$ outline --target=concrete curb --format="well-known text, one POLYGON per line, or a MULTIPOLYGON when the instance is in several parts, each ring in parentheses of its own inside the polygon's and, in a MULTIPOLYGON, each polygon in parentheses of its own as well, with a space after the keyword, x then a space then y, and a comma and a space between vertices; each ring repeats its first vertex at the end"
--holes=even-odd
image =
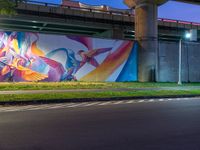
POLYGON ((59 99, 45 100, 38 100, 22 101, 12 101, 4 102, 0 102, 0 105, 28 105, 45 104, 49 104, 64 103, 75 102, 73 103, 80 102, 90 102, 107 101, 112 101, 129 100, 147 99, 151 99, 168 98, 185 98, 200 97, 200 95, 176 95, 172 96, 166 95, 164 96, 143 96, 127 97, 120 97, 96 98, 81 98, 67 99, 57 100, 59 99))

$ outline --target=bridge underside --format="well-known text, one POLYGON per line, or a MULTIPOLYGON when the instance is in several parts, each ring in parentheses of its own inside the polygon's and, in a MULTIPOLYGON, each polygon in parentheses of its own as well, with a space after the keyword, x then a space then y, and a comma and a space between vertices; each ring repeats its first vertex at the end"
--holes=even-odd
MULTIPOLYGON (((95 12, 89 12, 81 10, 75 10, 67 8, 62 8, 54 7, 37 6, 35 5, 33 6, 29 4, 21 4, 17 9, 19 15, 13 16, 4 16, 0 15, 0 29, 10 31, 25 31, 45 33, 58 34, 70 34, 77 35, 90 36, 102 38, 109 38, 124 39, 133 40, 135 36, 134 25, 135 27, 134 16, 130 15, 120 15, 115 13, 111 14, 95 12)), ((158 21, 158 35, 159 39, 164 40, 179 40, 186 30, 193 29, 197 29, 200 33, 200 25, 190 23, 186 22, 180 22, 172 20, 160 19, 158 21)))
POLYGON ((79 26, 77 23, 70 21, 71 22, 67 24, 64 22, 62 22, 62 19, 50 18, 41 17, 26 15, 19 15, 17 16, 12 17, 4 16, 0 16, 0 28, 4 30, 26 31, 35 32, 51 33, 60 34, 72 34, 87 35, 91 35, 101 33, 105 31, 106 31, 106 29, 91 27, 89 25, 87 26, 79 26))

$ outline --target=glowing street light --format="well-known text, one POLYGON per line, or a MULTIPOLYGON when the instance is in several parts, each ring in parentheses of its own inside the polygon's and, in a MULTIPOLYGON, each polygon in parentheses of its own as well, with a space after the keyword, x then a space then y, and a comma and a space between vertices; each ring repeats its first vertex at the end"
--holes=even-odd
POLYGON ((192 35, 190 32, 187 32, 185 35, 185 37, 186 39, 190 39, 192 35))

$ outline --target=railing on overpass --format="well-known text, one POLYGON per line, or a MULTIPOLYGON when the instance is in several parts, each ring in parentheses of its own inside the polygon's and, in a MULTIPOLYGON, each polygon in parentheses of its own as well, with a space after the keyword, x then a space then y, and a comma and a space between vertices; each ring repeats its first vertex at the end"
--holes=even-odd
MULTIPOLYGON (((130 9, 120 9, 108 7, 105 7, 108 9, 104 9, 104 5, 102 5, 102 9, 101 10, 100 6, 92 6, 88 5, 88 7, 83 7, 72 5, 67 5, 51 3, 42 2, 29 0, 30 1, 24 1, 23 3, 31 4, 40 5, 48 7, 57 7, 70 9, 75 10, 79 10, 98 13, 103 13, 113 15, 119 15, 130 16, 134 16, 134 11, 130 9)), ((181 20, 177 20, 164 18, 159 18, 158 21, 160 21, 170 23, 174 23, 186 25, 199 26, 200 26, 200 23, 194 22, 185 21, 181 20)), ((73 3, 77 3, 79 2, 75 2, 73 3)))
MULTIPOLYGON (((91 12, 104 13, 108 14, 121 15, 130 16, 134 15, 132 10, 130 9, 119 9, 108 7, 110 8, 106 7, 109 9, 101 9, 96 6, 86 7, 73 6, 60 4, 42 2, 29 0, 27 1, 21 1, 24 3, 31 4, 40 5, 48 7, 55 7, 66 8, 75 10, 79 10, 91 12)), ((104 5, 101 6, 104 7, 104 5)))
MULTIPOLYGON (((40 2, 32 1, 20 3, 16 8, 18 15, 9 17, 5 16, 0 16, 0 27, 8 31, 12 30, 23 31, 37 32, 59 34, 75 34, 87 36, 101 37, 105 38, 109 38, 113 37, 123 39, 134 39, 134 12, 128 14, 123 11, 117 9, 113 10, 99 10, 95 7, 97 9, 87 8, 82 8, 51 3, 40 2)), ((200 23, 189 22, 185 21, 176 20, 163 18, 158 18, 159 38, 175 39, 179 39, 183 32, 190 29, 198 29, 200 34, 200 23)))
POLYGON ((176 23, 180 24, 189 25, 200 26, 200 23, 194 22, 185 21, 181 20, 177 20, 164 18, 158 18, 158 21, 166 22, 171 23, 176 23))

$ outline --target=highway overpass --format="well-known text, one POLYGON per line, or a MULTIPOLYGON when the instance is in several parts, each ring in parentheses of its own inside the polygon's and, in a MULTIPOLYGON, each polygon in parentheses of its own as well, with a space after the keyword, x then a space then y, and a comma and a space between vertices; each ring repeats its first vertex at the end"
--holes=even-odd
MULTIPOLYGON (((134 27, 135 23, 134 14, 129 11, 126 12, 122 11, 99 11, 91 9, 84 8, 70 7, 66 7, 59 5, 35 2, 31 4, 29 3, 21 3, 16 7, 17 15, 13 16, 0 16, 0 25, 1 29, 6 30, 26 31, 47 33, 62 34, 73 34, 89 36, 105 38, 128 39, 133 40, 135 35, 134 27)), ((200 31, 200 23, 182 21, 166 19, 161 19, 161 17, 158 21, 158 31, 159 39, 166 40, 179 40, 182 35, 187 30, 192 29, 196 29, 200 31)))

